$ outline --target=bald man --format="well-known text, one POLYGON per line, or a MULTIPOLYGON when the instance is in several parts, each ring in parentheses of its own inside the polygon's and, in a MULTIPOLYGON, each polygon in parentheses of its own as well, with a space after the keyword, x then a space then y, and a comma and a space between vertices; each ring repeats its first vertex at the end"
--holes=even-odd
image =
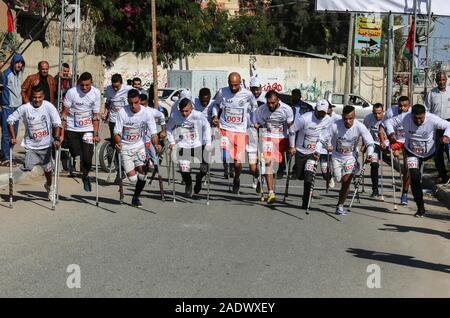
POLYGON ((49 74, 49 63, 46 61, 42 61, 38 63, 38 73, 34 74, 28 76, 22 85, 21 90, 22 99, 24 104, 29 103, 31 96, 31 91, 32 87, 40 84, 44 91, 44 100, 48 101, 53 104, 55 103, 55 98, 57 93, 57 87, 55 79, 49 74))
MULTIPOLYGON (((242 169, 242 162, 245 157, 246 146, 248 142, 248 137, 247 130, 251 125, 251 115, 257 107, 257 101, 251 92, 241 86, 241 77, 239 73, 233 72, 228 76, 228 86, 220 89, 217 94, 216 101, 216 106, 213 110, 212 115, 214 125, 219 127, 221 135, 222 158, 224 163, 230 163, 232 158, 234 162, 234 168, 233 193, 238 194, 240 187, 240 176, 242 169)), ((251 165, 255 168, 252 171, 253 175, 256 176, 256 165, 251 165)))

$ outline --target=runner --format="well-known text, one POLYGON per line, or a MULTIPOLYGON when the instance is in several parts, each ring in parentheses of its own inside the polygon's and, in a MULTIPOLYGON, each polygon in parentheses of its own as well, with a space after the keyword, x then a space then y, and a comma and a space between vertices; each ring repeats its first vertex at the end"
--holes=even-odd
POLYGON ((343 118, 342 117, 342 116, 337 114, 333 109, 336 106, 332 105, 328 100, 328 107, 327 112, 328 116, 330 116, 333 123, 338 120, 343 118))
POLYGON ((266 97, 264 93, 263 95, 262 89, 261 82, 259 78, 257 77, 252 77, 250 81, 250 90, 254 96, 257 102, 259 108, 259 106, 261 106, 266 103, 266 97))
MULTIPOLYGON (((308 205, 310 191, 315 170, 315 160, 313 154, 320 136, 331 124, 331 119, 327 114, 328 104, 326 100, 321 100, 317 102, 314 112, 308 112, 296 118, 292 126, 289 131, 289 151, 291 155, 295 155, 295 173, 299 180, 304 180, 304 188, 302 205, 302 209, 307 209, 308 205)), ((331 177, 326 175, 328 170, 327 149, 320 150, 320 166, 325 180, 331 177)))
POLYGON ((407 164, 411 177, 411 188, 417 207, 416 217, 424 217, 426 212, 424 204, 422 188, 422 181, 421 168, 424 162, 433 157, 437 148, 436 135, 436 129, 444 130, 441 142, 448 146, 450 134, 450 123, 439 117, 426 111, 425 106, 417 104, 412 107, 412 112, 403 114, 389 119, 385 123, 387 133, 392 144, 395 144, 397 141, 395 132, 399 129, 404 129, 405 133, 405 150, 407 158, 407 164))
MULTIPOLYGON (((379 126, 383 120, 384 114, 383 109, 383 105, 380 103, 376 103, 373 107, 372 113, 367 115, 364 119, 363 123, 369 131, 374 141, 374 152, 372 157, 371 168, 372 192, 371 197, 377 198, 379 197, 378 184, 379 173, 380 161, 381 156, 379 151, 383 151, 380 146, 379 131, 379 126)), ((364 153, 366 148, 362 145, 360 150, 364 153)))
MULTIPOLYGON (((259 134, 256 128, 250 126, 247 131, 248 133, 248 141, 247 150, 250 168, 250 171, 253 172, 253 181, 252 186, 259 194, 259 188, 260 184, 257 177, 259 173, 257 172, 258 166, 258 160, 262 159, 257 157, 257 148, 258 138, 259 134)), ((253 77, 250 81, 250 90, 255 98, 258 106, 259 107, 265 104, 266 102, 265 94, 262 93, 261 83, 258 77, 253 77)), ((251 122, 254 122, 254 118, 252 113, 251 118, 251 122)))
POLYGON ((128 105, 120 109, 117 115, 114 130, 115 148, 120 155, 123 167, 130 182, 137 182, 131 204, 135 207, 143 207, 139 197, 146 183, 146 165, 147 157, 144 142, 144 134, 147 129, 147 134, 152 135, 152 141, 158 154, 161 150, 161 146, 158 144, 158 140, 155 120, 150 112, 140 105, 139 91, 135 89, 130 89, 127 95, 128 99, 128 105))
POLYGON ((205 87, 205 88, 200 89, 198 98, 195 98, 193 105, 195 110, 202 112, 210 124, 212 121, 212 112, 215 104, 215 100, 211 98, 211 93, 210 89, 205 87))
POLYGON ((293 123, 294 117, 292 109, 289 105, 282 103, 279 99, 279 95, 275 90, 271 90, 266 95, 267 103, 260 106, 254 113, 254 118, 255 128, 262 128, 262 144, 263 154, 266 170, 266 178, 268 189, 267 203, 270 204, 276 200, 273 183, 273 161, 281 162, 289 143, 288 134, 288 130, 293 123))
MULTIPOLYGON (((219 126, 222 137, 221 142, 221 146, 223 150, 223 162, 228 163, 231 157, 234 161, 233 193, 238 194, 240 187, 240 175, 242 171, 242 162, 244 158, 248 136, 247 129, 250 126, 251 114, 257 107, 257 102, 251 92, 241 87, 241 77, 238 73, 234 72, 229 75, 228 80, 229 86, 220 89, 217 95, 216 106, 213 110, 213 122, 215 126, 219 126), (219 109, 221 112, 219 120, 219 109)), ((255 177, 257 174, 255 162, 251 167, 251 172, 255 177)))
MULTIPOLYGON (((409 171, 407 167, 406 160, 406 152, 404 151, 405 135, 405 131, 400 125, 396 130, 396 138, 397 142, 394 144, 392 144, 393 156, 399 158, 399 150, 402 150, 402 154, 404 159, 402 172, 403 174, 403 192, 401 198, 401 205, 408 205, 408 189, 410 184, 410 180, 409 171)), ((379 135, 380 145, 382 149, 385 149, 386 145, 385 139, 384 122, 391 118, 403 113, 407 113, 411 111, 410 102, 408 96, 401 96, 398 100, 398 106, 393 106, 386 111, 383 122, 379 126, 379 135)), ((399 167, 401 166, 400 159, 398 159, 399 167)))
POLYGON ((16 136, 14 130, 14 123, 22 119, 26 132, 21 144, 26 149, 25 170, 31 171, 33 167, 39 165, 43 168, 46 181, 44 188, 46 189, 49 200, 54 200, 54 196, 55 190, 52 186, 52 146, 59 149, 60 143, 60 134, 61 120, 57 110, 50 102, 44 100, 45 96, 44 89, 41 85, 36 85, 31 88, 31 101, 17 108, 7 119, 11 145, 13 146, 17 144, 16 136))
MULTIPOLYGON (((128 91, 133 88, 128 85, 123 85, 123 80, 121 75, 116 73, 112 75, 111 80, 111 85, 107 86, 105 94, 106 99, 104 112, 102 116, 103 119, 108 119, 108 123, 111 139, 111 144, 114 148, 115 137, 114 139, 114 127, 116 122, 117 114, 121 108, 127 104, 127 97, 128 91)), ((118 184, 122 176, 119 176, 119 170, 117 170, 116 177, 114 183, 118 184)), ((118 159, 117 154, 115 160, 117 167, 118 163, 118 159)))
POLYGON ((191 165, 196 160, 201 160, 200 171, 196 176, 196 182, 194 188, 194 193, 197 194, 201 191, 203 177, 207 174, 208 168, 208 163, 205 157, 206 152, 211 152, 211 128, 205 116, 200 112, 193 109, 192 102, 187 98, 183 98, 179 104, 179 111, 175 112, 168 121, 167 130, 170 150, 175 150, 175 144, 177 147, 176 152, 181 172, 182 178, 185 184, 185 193, 188 197, 192 197, 192 188, 191 165))
POLYGON ((318 160, 320 154, 324 148, 332 151, 334 175, 338 182, 342 183, 339 195, 339 200, 336 209, 336 214, 341 215, 346 215, 344 208, 344 204, 348 194, 350 185, 353 177, 359 171, 357 157, 358 159, 357 144, 361 136, 367 149, 368 154, 365 163, 371 162, 374 149, 373 147, 374 141, 366 127, 361 123, 355 119, 355 107, 346 105, 343 109, 343 118, 331 124, 329 128, 321 135, 315 149, 314 155, 314 159, 318 160))
POLYGON ((83 186, 85 191, 92 192, 91 182, 88 175, 92 167, 92 162, 94 146, 94 142, 98 143, 101 140, 98 134, 100 105, 101 95, 99 90, 92 85, 92 75, 87 72, 80 75, 79 85, 68 90, 64 100, 62 116, 62 120, 61 143, 66 137, 70 153, 73 158, 80 155, 81 161, 81 167, 83 186))

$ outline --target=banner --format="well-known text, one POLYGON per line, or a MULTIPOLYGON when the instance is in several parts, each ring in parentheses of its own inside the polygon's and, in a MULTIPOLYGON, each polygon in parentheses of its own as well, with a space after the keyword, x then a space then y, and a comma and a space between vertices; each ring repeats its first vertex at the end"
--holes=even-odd
POLYGON ((355 39, 354 47, 355 49, 355 53, 358 57, 360 55, 366 57, 376 57, 380 55, 381 47, 382 25, 382 18, 378 15, 376 16, 371 14, 365 16, 361 15, 356 18, 355 39))
MULTIPOLYGON (((316 0, 316 11, 323 11, 354 12, 383 13, 387 13, 391 12, 397 14, 414 14, 414 4, 415 0, 338 0, 340 1, 332 0, 316 0)), ((428 14, 429 9, 427 4, 431 1, 431 12, 436 16, 450 16, 450 9, 449 0, 432 0, 430 1, 424 0, 422 1, 417 1, 419 4, 417 10, 419 14, 428 14)))

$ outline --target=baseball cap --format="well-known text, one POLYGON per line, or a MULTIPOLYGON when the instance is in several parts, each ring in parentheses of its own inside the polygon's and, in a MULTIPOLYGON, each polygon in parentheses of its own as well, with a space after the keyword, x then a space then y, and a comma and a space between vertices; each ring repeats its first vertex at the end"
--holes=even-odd
POLYGON ((325 113, 328 109, 329 105, 327 100, 322 99, 322 100, 317 101, 316 106, 316 110, 319 111, 325 111, 325 113))
POLYGON ((186 89, 182 90, 180 94, 180 98, 178 99, 183 100, 181 99, 188 98, 186 99, 192 100, 192 95, 189 89, 186 89))
POLYGON ((250 83, 250 87, 259 87, 261 86, 261 82, 259 78, 257 77, 253 77, 252 79, 251 77, 250 83))

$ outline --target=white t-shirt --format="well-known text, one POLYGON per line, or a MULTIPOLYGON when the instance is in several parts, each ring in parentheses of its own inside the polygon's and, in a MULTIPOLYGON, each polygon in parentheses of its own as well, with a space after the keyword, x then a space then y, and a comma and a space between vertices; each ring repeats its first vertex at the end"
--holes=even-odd
POLYGON ((205 107, 200 103, 200 99, 199 98, 195 98, 194 103, 194 109, 203 113, 209 123, 211 123, 212 117, 212 113, 214 106, 216 103, 217 102, 213 99, 212 98, 206 107, 205 107))
POLYGON ((261 129, 263 137, 270 138, 288 138, 288 125, 292 124, 294 119, 294 115, 291 107, 280 101, 279 107, 275 109, 272 113, 266 103, 260 106, 254 111, 254 122, 259 124, 263 127, 261 129))
POLYGON ((49 102, 44 100, 41 106, 37 108, 33 106, 31 102, 23 105, 19 107, 7 118, 7 122, 12 124, 21 119, 23 120, 26 129, 24 138, 20 144, 26 149, 31 149, 36 150, 48 148, 52 145, 53 140, 52 131, 53 127, 61 127, 61 119, 55 106, 49 102))
POLYGON ((338 120, 342 119, 342 116, 337 114, 337 113, 333 111, 330 117, 331 117, 331 122, 333 123, 337 121, 338 120))
POLYGON ((114 129, 114 135, 118 134, 121 136, 122 150, 128 150, 135 149, 140 147, 144 147, 144 141, 143 139, 146 131, 149 136, 157 133, 155 120, 151 113, 145 109, 142 105, 141 108, 137 113, 133 113, 130 106, 128 105, 120 109, 118 112, 114 129))
POLYGON ((96 88, 92 86, 89 92, 86 94, 82 92, 79 85, 68 90, 64 100, 64 106, 70 109, 67 118, 67 124, 66 128, 68 131, 85 132, 93 131, 93 126, 92 122, 94 113, 100 113, 100 91, 96 88))
MULTIPOLYGON (((376 145, 380 145, 379 134, 379 127, 383 120, 384 119, 377 121, 373 113, 371 113, 365 116, 363 123, 369 131, 376 145)), ((386 138, 385 142, 387 146, 388 140, 386 138)))
POLYGON ((367 148, 368 157, 372 155, 374 151, 374 141, 366 127, 360 122, 355 119, 352 127, 348 129, 345 127, 344 120, 342 119, 331 124, 329 128, 320 136, 319 141, 316 146, 316 151, 322 154, 322 150, 328 145, 332 145, 333 149, 332 157, 336 159, 346 160, 358 157, 357 147, 359 138, 362 137, 364 143, 367 148))
POLYGON ((220 121, 220 128, 229 131, 244 133, 246 133, 247 129, 251 122, 251 114, 257 107, 257 102, 253 95, 249 90, 242 88, 236 94, 232 93, 229 87, 225 87, 220 89, 219 90, 216 99, 216 106, 213 110, 213 116, 217 116, 220 108, 222 111, 220 121))
POLYGON ((206 118, 200 111, 192 110, 191 114, 186 118, 183 117, 180 112, 174 112, 168 121, 167 126, 167 131, 168 139, 170 144, 177 144, 179 147, 189 149, 199 147, 203 145, 211 145, 211 128, 206 118))
MULTIPOLYGON (((386 111, 385 114, 384 118, 381 124, 384 128, 385 126, 385 122, 389 119, 399 115, 399 107, 398 105, 394 105, 386 111)), ((396 137, 397 141, 404 143, 405 141, 405 132, 404 128, 400 125, 396 128, 395 134, 396 132, 396 137)), ((407 113, 411 113, 411 107, 410 107, 407 113)))
MULTIPOLYGON (((317 143, 321 134, 328 129, 332 122, 332 119, 327 115, 322 119, 318 119, 314 112, 307 112, 300 116, 296 117, 294 123, 291 127, 289 131, 289 143, 291 148, 295 146, 296 150, 303 154, 310 154, 314 152, 317 143)), ((323 149, 322 153, 326 154, 326 149, 323 149)))
POLYGON ((434 154, 435 150, 436 129, 440 129, 445 130, 444 135, 450 138, 450 122, 428 112, 425 115, 425 120, 421 126, 417 126, 412 119, 412 113, 404 113, 394 117, 385 122, 386 131, 388 135, 392 134, 396 129, 398 127, 404 127, 405 131, 405 148, 418 157, 425 158, 434 154))
POLYGON ((122 84, 120 89, 116 92, 111 85, 107 86, 105 94, 106 99, 106 103, 109 104, 109 122, 114 123, 116 122, 117 114, 119 110, 128 104, 127 99, 128 91, 134 87, 122 84))

